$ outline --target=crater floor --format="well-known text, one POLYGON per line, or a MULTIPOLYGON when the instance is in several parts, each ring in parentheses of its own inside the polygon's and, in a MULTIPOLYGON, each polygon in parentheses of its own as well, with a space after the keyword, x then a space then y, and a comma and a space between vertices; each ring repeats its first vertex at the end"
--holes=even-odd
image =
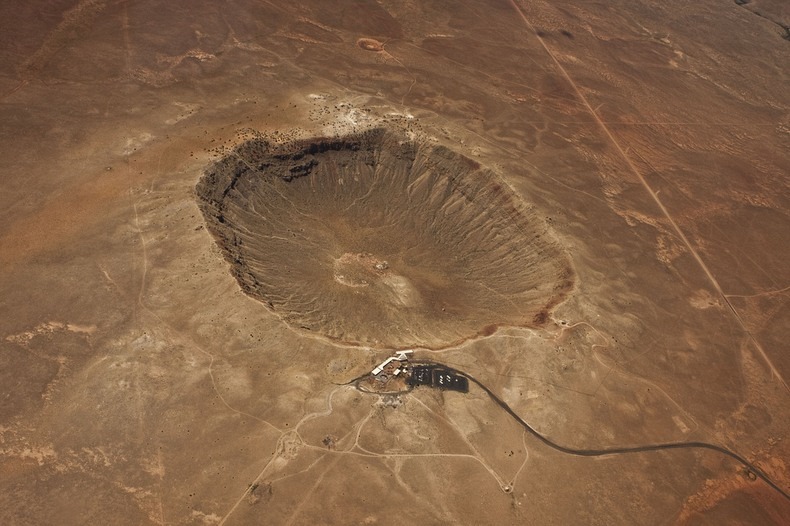
POLYGON ((406 140, 396 132, 378 129, 338 139, 316 139, 275 146, 258 139, 247 142, 210 167, 196 189, 205 219, 244 291, 267 305, 291 325, 349 343, 389 347, 442 347, 482 334, 490 333, 498 326, 540 326, 546 321, 548 313, 573 287, 573 273, 569 261, 541 218, 496 175, 472 160, 445 147, 406 140))

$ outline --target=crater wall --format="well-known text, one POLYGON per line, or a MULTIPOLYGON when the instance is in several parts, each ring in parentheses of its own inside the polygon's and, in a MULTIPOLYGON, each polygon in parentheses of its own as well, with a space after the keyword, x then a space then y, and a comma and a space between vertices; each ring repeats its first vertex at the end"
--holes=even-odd
POLYGON ((282 317, 287 324, 351 344, 397 348, 418 346, 438 349, 495 330, 499 325, 540 327, 547 320, 547 314, 573 287, 574 275, 568 258, 541 218, 493 172, 447 147, 407 140, 396 132, 378 129, 337 139, 319 138, 276 146, 261 140, 248 141, 209 168, 197 186, 197 197, 208 227, 218 243, 242 289, 282 317))

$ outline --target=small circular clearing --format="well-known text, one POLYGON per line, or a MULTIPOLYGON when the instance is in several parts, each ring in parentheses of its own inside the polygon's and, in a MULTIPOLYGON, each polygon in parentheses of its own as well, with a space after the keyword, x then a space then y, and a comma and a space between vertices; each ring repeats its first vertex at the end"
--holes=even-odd
POLYGON ((357 40, 357 45, 362 49, 368 51, 375 52, 379 52, 384 50, 384 44, 372 38, 361 38, 357 40))

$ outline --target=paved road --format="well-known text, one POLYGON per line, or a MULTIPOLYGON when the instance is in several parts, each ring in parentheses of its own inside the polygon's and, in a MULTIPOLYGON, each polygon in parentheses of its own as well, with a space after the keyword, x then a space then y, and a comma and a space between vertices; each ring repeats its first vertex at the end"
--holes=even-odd
POLYGON ((465 377, 485 391, 492 400, 503 409, 527 431, 543 443, 556 450, 571 455, 587 457, 596 457, 600 456, 680 449, 705 449, 714 451, 732 458, 743 465, 756 476, 761 479, 785 498, 790 500, 790 495, 776 484, 762 471, 753 464, 737 454, 718 445, 695 441, 663 443, 629 447, 617 447, 601 449, 579 449, 571 448, 557 444, 534 429, 524 420, 507 404, 486 386, 471 375, 445 365, 437 364, 465 377))
MULTIPOLYGON (((413 362, 413 365, 433 365, 444 368, 466 378, 486 392, 491 399, 504 410, 528 432, 540 441, 551 448, 570 455, 586 457, 597 457, 611 455, 627 454, 680 449, 704 449, 714 451, 729 457, 735 460, 744 466, 757 477, 761 479, 785 498, 790 500, 790 495, 770 479, 765 473, 743 457, 723 447, 713 444, 696 441, 662 443, 628 447, 617 447, 598 449, 576 449, 557 444, 534 429, 506 403, 486 386, 472 375, 438 362, 428 361, 413 362)), ((364 374, 345 385, 355 384, 368 375, 364 374)))

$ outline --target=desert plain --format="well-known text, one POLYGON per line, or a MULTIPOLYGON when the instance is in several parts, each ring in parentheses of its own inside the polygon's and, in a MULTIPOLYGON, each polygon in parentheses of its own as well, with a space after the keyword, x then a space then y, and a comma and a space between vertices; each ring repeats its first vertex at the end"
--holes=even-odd
POLYGON ((683 4, 652 1, 262 1, 189 2, 73 0, 0 5, 0 440, 0 524, 586 524, 786 524, 790 515, 790 89, 790 9, 778 0, 705 0, 683 4), (439 363, 473 379, 466 393, 420 386, 387 393, 358 388, 377 363, 405 349, 416 362, 439 363))

